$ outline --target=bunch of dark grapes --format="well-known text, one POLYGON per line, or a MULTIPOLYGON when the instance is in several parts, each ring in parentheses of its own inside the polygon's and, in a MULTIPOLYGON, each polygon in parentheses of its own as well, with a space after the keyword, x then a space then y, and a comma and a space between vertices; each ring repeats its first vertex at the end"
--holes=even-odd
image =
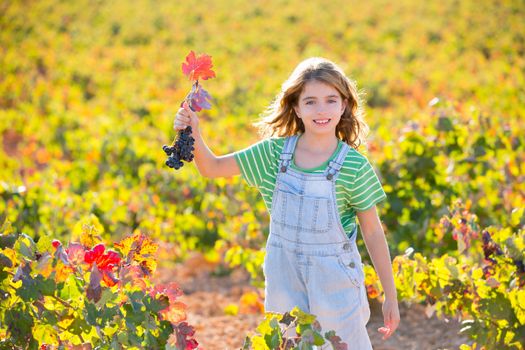
POLYGON ((178 170, 184 165, 182 161, 190 162, 193 160, 194 156, 192 152, 194 151, 194 147, 193 147, 195 139, 191 136, 192 130, 191 126, 187 126, 186 129, 179 130, 177 138, 171 146, 163 145, 163 150, 169 156, 165 163, 169 167, 178 170))

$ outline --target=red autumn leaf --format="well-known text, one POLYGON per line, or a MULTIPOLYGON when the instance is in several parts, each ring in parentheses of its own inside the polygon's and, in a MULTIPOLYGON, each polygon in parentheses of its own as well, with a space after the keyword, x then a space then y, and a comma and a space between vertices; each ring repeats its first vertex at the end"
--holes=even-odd
POLYGON ((174 282, 169 282, 171 283, 163 284, 158 284, 151 289, 150 294, 153 298, 154 297, 158 294, 163 294, 167 295, 170 299, 170 300, 174 301, 179 297, 183 295, 183 293, 178 284, 174 282))
POLYGON ((117 252, 110 250, 106 253, 106 254, 102 255, 100 259, 97 259, 97 265, 101 270, 106 271, 110 271, 117 267, 120 262, 121 259, 117 252))
POLYGON ((52 241, 52 245, 55 249, 62 244, 61 243, 59 240, 55 239, 52 241))
POLYGON ((91 264, 96 261, 98 257, 102 256, 105 250, 105 248, 103 244, 98 244, 92 249, 85 252, 85 254, 84 258, 86 263, 91 264))
POLYGON ((77 243, 70 243, 67 248, 66 251, 68 257, 68 261, 73 265, 75 266, 80 264, 84 262, 85 253, 85 249, 81 244, 77 243))
POLYGON ((192 338, 195 332, 194 328, 186 322, 181 322, 174 327, 174 332, 175 338, 172 345, 175 345, 175 348, 179 349, 188 350, 192 350, 197 348, 199 344, 196 340, 192 338))
POLYGON ((154 298, 158 298, 161 296, 167 296, 169 301, 169 306, 164 309, 160 311, 163 319, 169 321, 174 324, 178 323, 186 319, 186 305, 176 299, 183 294, 183 293, 176 283, 172 282, 166 285, 160 284, 151 289, 149 294, 154 298))
POLYGON ((170 322, 173 324, 183 321, 187 319, 186 311, 187 305, 179 301, 173 302, 169 300, 169 307, 159 311, 162 319, 170 322))
POLYGON ((85 252, 84 261, 89 264, 96 263, 98 269, 102 271, 106 271, 110 272, 119 264, 121 259, 118 253, 114 251, 110 250, 104 254, 105 248, 103 244, 98 244, 91 250, 85 252))
POLYGON ((186 62, 182 64, 182 71, 190 80, 195 81, 201 79, 205 80, 215 77, 215 72, 211 69, 213 66, 211 60, 211 56, 202 53, 198 58, 192 50, 186 57, 186 62))
POLYGON ((120 256, 117 252, 110 250, 104 254, 105 248, 103 244, 98 244, 91 250, 86 251, 84 257, 85 262, 91 265, 94 263, 97 268, 97 271, 100 271, 102 275, 102 281, 108 286, 113 286, 119 281, 114 276, 112 271, 117 267, 121 260, 120 256))

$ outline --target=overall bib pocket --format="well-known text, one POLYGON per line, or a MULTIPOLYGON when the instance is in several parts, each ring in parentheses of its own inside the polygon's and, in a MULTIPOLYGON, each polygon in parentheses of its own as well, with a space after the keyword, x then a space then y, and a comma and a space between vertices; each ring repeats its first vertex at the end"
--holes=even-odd
POLYGON ((334 223, 330 219, 332 216, 332 210, 329 198, 306 196, 299 193, 295 192, 290 188, 277 188, 275 192, 275 206, 281 215, 272 216, 272 221, 289 229, 299 230, 304 232, 317 233, 325 233, 332 229, 334 223))
POLYGON ((350 280, 354 286, 358 287, 362 286, 365 278, 363 269, 361 263, 360 259, 357 259, 353 253, 343 253, 338 258, 339 263, 350 280))

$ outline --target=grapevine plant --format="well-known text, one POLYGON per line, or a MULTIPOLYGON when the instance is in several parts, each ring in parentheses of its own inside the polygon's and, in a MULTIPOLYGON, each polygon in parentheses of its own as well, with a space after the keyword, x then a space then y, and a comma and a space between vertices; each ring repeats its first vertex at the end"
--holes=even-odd
MULTIPOLYGON (((451 215, 442 217, 436 235, 450 235, 459 245, 456 253, 445 254, 439 257, 427 258, 420 253, 410 249, 406 254, 395 257, 393 261, 394 276, 399 299, 409 303, 416 302, 426 304, 427 315, 449 316, 459 319, 463 326, 460 332, 472 339, 472 343, 462 345, 461 350, 483 349, 487 350, 524 349, 525 338, 525 231, 521 228, 513 232, 510 228, 491 227, 482 228, 477 225, 477 216, 470 212, 468 206, 457 200, 450 210, 451 215)), ((372 267, 365 265, 366 283, 369 297, 380 298, 382 293, 378 279, 372 267)), ((510 221, 517 225, 522 220, 524 208, 515 210, 510 221)))
POLYGON ((74 347, 108 349, 135 348, 189 350, 196 349, 198 344, 193 337, 195 329, 186 322, 185 305, 177 299, 183 294, 176 284, 152 285, 150 278, 156 267, 155 254, 158 246, 149 238, 138 231, 113 245, 114 250, 107 247, 92 227, 85 226, 78 242, 62 243, 42 235, 37 243, 25 233, 15 233, 7 220, 0 229, 0 340, 0 348, 17 349, 64 349, 74 347))
MULTIPOLYGON (((187 104, 192 111, 198 111, 211 108, 210 100, 211 96, 199 83, 199 79, 206 80, 215 77, 215 72, 211 69, 212 65, 211 56, 204 54, 196 56, 194 52, 190 51, 186 58, 186 62, 182 64, 182 72, 193 82, 191 90, 185 98, 181 105, 187 104)), ((191 125, 185 129, 179 131, 176 138, 171 146, 163 145, 163 150, 169 157, 166 161, 166 165, 177 170, 183 166, 182 160, 189 162, 193 161, 194 156, 192 152, 194 149, 193 145, 195 140, 191 135, 192 131, 191 125)))
POLYGON ((321 326, 314 315, 306 313, 299 308, 296 307, 289 312, 283 314, 273 313, 266 313, 264 319, 258 326, 256 330, 257 334, 245 338, 244 344, 241 350, 311 350, 315 349, 320 350, 326 349, 343 350, 348 350, 348 345, 341 341, 340 337, 332 330, 325 332, 323 338, 321 326))

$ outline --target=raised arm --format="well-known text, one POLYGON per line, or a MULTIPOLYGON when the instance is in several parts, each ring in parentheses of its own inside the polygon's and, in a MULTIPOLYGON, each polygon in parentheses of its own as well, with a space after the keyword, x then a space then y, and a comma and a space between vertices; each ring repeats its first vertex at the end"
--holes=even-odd
POLYGON ((199 122, 197 114, 190 110, 188 106, 184 104, 183 108, 180 108, 175 118, 174 125, 174 129, 177 130, 185 129, 189 124, 192 128, 192 135, 195 139, 194 149, 194 160, 200 175, 211 178, 224 177, 229 177, 242 174, 234 158, 233 153, 218 157, 208 148, 202 137, 199 127, 199 122))
POLYGON ((234 157, 233 153, 217 157, 212 152, 205 143, 199 131, 192 134, 195 139, 195 143, 194 160, 201 175, 210 178, 225 177, 229 177, 241 174, 240 170, 234 157))

